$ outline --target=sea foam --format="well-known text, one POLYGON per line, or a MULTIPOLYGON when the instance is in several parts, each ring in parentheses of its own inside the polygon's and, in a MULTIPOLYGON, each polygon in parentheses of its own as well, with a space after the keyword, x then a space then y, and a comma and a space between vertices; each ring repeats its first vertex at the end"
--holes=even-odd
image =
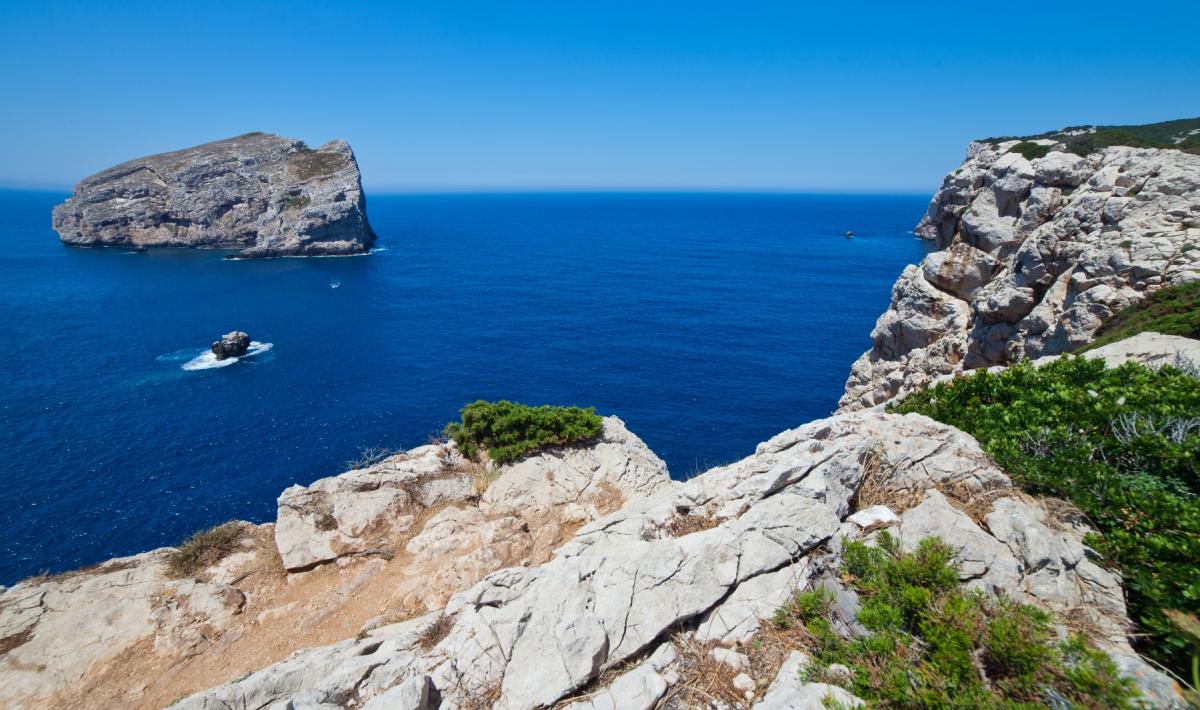
POLYGON ((211 351, 205 351, 187 361, 180 367, 184 370, 191 371, 214 369, 224 367, 234 364, 243 359, 248 358, 267 352, 273 347, 273 343, 265 343, 257 341, 252 341, 246 353, 239 357, 230 357, 219 361, 211 351))

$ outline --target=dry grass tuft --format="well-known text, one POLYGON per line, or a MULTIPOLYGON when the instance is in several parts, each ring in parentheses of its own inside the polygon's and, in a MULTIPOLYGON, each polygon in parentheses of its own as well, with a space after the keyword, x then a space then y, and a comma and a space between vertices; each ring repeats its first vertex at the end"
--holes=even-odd
POLYGON ((851 510, 859 510, 876 505, 885 505, 898 514, 918 505, 924 497, 925 489, 913 488, 902 486, 896 478, 896 467, 886 463, 883 454, 883 447, 879 446, 864 454, 859 460, 864 472, 862 482, 851 503, 851 510))
POLYGON ((702 510, 698 512, 687 509, 678 509, 664 528, 665 532, 674 537, 681 537, 693 533, 713 528, 719 525, 720 521, 707 512, 702 510))
POLYGON ((676 670, 678 674, 678 680, 660 700, 659 707, 680 707, 689 708, 712 707, 741 707, 746 705, 746 697, 732 685, 733 678, 739 673, 731 667, 714 659, 710 652, 717 644, 699 642, 686 633, 678 633, 671 638, 677 652, 676 670))
POLYGON ((458 706, 462 710, 491 710, 500 698, 501 690, 501 685, 497 683, 485 691, 468 694, 466 696, 458 706))
POLYGON ((383 447, 361 447, 356 457, 343 463, 343 467, 345 471, 363 469, 377 465, 391 458, 402 455, 406 452, 402 449, 394 449, 383 447))
POLYGON ((195 533, 167 556, 167 573, 175 579, 190 576, 218 562, 239 549, 245 534, 244 524, 239 521, 230 521, 220 525, 195 533))
POLYGON ((452 617, 443 614, 425 628, 418 637, 417 644, 422 650, 427 651, 433 648, 446 637, 454 625, 454 621, 452 617))

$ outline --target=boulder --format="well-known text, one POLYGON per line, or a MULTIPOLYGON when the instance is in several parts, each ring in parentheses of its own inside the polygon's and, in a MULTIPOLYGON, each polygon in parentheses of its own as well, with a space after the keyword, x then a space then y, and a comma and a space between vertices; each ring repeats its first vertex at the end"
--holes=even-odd
POLYGON ((211 348, 212 353, 215 355, 217 360, 224 360, 231 357, 240 357, 246 353, 251 343, 251 339, 247 333, 240 331, 233 331, 222 336, 221 339, 213 342, 211 348))
POLYGON ((70 198, 53 210, 52 224, 65 244, 86 246, 159 247, 190 247, 238 249, 241 257, 365 254, 376 239, 368 222, 358 166, 348 143, 337 139, 313 150, 299 140, 261 133, 251 133, 173 152, 134 159, 79 181, 70 198))

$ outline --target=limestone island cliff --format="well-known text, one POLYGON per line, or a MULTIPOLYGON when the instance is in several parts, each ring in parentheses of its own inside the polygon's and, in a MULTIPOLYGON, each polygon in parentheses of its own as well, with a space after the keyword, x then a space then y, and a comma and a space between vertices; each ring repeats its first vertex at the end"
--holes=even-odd
POLYGON ((264 133, 250 133, 181 150, 134 159, 86 178, 74 187, 72 196, 53 210, 52 224, 65 244, 81 246, 171 247, 238 249, 237 257, 320 256, 364 254, 377 239, 368 222, 359 169, 352 150, 344 140, 334 140, 313 150, 301 141, 264 133))
POLYGON ((917 231, 941 248, 902 274, 872 335, 873 348, 855 364, 841 412, 779 432, 743 459, 681 481, 620 419, 586 410, 477 402, 439 440, 411 450, 367 456, 343 472, 282 491, 272 523, 229 521, 179 545, 0 588, 0 707, 65 708, 510 710, 807 709, 862 707, 1187 708, 1186 672, 1200 536, 1196 467, 1200 447, 1200 157, 1175 148, 1099 145, 1037 137, 973 143, 963 166, 947 177, 917 231))

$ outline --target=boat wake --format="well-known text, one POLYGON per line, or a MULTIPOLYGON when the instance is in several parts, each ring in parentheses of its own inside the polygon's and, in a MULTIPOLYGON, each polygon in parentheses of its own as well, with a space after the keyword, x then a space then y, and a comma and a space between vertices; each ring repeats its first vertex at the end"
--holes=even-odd
POLYGON ((197 354, 196 350, 181 351, 156 358, 161 361, 177 361, 182 360, 181 353, 186 353, 191 356, 181 365, 181 369, 188 371, 208 370, 230 366, 240 361, 268 352, 273 348, 273 344, 256 341, 252 341, 246 353, 239 357, 230 357, 219 361, 211 351, 204 351, 197 354))

